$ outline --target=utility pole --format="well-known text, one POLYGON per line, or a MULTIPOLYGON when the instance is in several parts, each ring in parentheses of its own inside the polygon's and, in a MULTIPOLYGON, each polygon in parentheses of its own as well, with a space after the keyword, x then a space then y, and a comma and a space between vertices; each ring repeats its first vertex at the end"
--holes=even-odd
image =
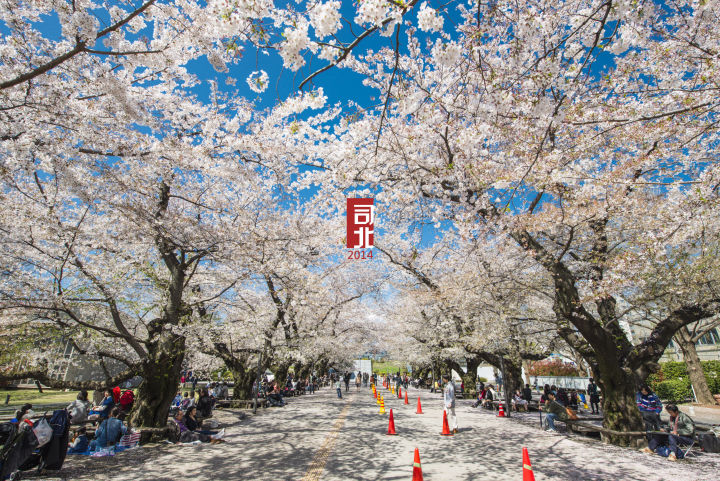
POLYGON ((505 415, 509 417, 511 416, 510 399, 510 395, 509 391, 507 387, 507 380, 504 365, 504 358, 502 354, 500 354, 500 361, 501 373, 503 384, 503 390, 504 394, 506 411, 505 415))
POLYGON ((259 395, 260 385, 261 373, 262 361, 264 350, 263 346, 263 350, 259 352, 256 380, 256 390, 254 400, 253 410, 253 414, 256 414, 257 410, 257 403, 259 395))

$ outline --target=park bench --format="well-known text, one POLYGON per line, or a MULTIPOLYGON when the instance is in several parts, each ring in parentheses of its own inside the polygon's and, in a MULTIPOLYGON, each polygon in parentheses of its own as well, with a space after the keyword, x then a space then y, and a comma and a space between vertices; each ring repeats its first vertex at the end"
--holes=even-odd
MULTIPOLYGON (((219 400, 215 403, 216 408, 222 408, 245 409, 252 409, 254 405, 254 399, 249 399, 241 400, 231 399, 229 400, 219 400)), ((257 398, 257 406, 265 408, 268 406, 268 401, 264 398, 257 398)))

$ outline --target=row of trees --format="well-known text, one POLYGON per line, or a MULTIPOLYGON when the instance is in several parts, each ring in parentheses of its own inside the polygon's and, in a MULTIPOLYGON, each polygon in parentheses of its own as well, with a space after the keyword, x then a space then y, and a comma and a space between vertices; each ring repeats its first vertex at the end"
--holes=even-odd
MULTIPOLYGON (((643 424, 634 404, 635 388, 653 371, 669 340, 718 314, 718 73, 720 5, 707 1, 553 0, 430 3, 365 0, 351 6, 332 1, 275 6, 270 2, 128 2, 109 8, 89 2, 56 1, 4 4, 2 22, 10 32, 0 48, 2 247, 0 306, 4 335, 23 336, 32 328, 59 327, 85 352, 117 360, 144 377, 134 421, 144 425, 161 425, 188 349, 223 360, 243 387, 259 355, 280 372, 351 356, 353 343, 366 344, 386 333, 387 346, 413 362, 456 367, 465 358, 470 372, 482 361, 504 366, 511 384, 519 382, 522 363, 563 348, 585 360, 604 391, 605 426, 617 431, 639 431, 643 424), (369 274, 369 264, 339 262, 341 214, 346 196, 374 196, 381 210, 378 248, 387 262, 369 274), (258 54, 260 67, 277 52, 285 67, 302 72, 291 95, 262 113, 233 87, 243 48, 258 54), (375 104, 328 104, 321 86, 332 74, 358 77, 380 93, 375 104), (380 298, 393 304, 381 329, 364 320, 359 298, 388 277, 393 284, 380 298), (194 76, 187 67, 205 61, 218 73, 194 76), (39 21, 49 17, 59 25, 60 35, 39 21), (442 233, 436 241, 426 239, 433 228, 442 233), (648 336, 631 334, 642 326, 648 336)), ((253 93, 262 94, 277 78, 260 69, 246 80, 253 93)))

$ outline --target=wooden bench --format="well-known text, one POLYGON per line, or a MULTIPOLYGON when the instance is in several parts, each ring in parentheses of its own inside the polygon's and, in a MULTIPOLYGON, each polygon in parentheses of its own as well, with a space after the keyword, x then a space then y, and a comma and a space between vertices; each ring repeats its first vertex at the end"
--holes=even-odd
MULTIPOLYGON (((246 409, 252 409, 254 405, 255 400, 253 399, 241 400, 231 399, 229 400, 218 400, 215 404, 216 408, 223 408, 246 409)), ((258 398, 257 403, 258 407, 262 407, 264 408, 268 407, 268 403, 267 399, 263 398, 258 398)))

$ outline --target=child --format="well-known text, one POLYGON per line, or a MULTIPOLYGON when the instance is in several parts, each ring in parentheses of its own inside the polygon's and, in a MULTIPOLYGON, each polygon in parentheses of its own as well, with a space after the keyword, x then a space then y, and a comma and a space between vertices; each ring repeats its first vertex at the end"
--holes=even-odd
POLYGON ((342 393, 341 382, 339 378, 338 378, 335 383, 335 386, 338 398, 341 399, 342 399, 342 393))
POLYGON ((81 427, 76 433, 76 435, 72 442, 69 444, 68 454, 85 453, 88 449, 89 444, 89 440, 86 434, 86 427, 81 427))

